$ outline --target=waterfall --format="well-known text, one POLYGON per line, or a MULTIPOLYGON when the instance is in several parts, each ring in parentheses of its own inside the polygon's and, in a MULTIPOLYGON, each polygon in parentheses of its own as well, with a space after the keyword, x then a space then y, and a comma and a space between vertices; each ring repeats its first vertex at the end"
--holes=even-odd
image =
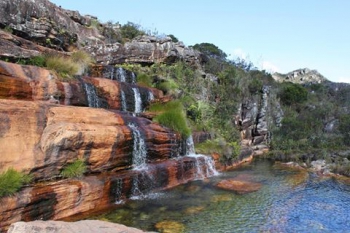
POLYGON ((122 89, 121 91, 121 97, 122 111, 127 111, 127 105, 126 100, 125 93, 122 89))
POLYGON ((65 82, 62 82, 64 89, 64 97, 65 95, 64 101, 64 105, 70 105, 70 100, 72 97, 73 96, 70 84, 65 82))
POLYGON ((141 133, 136 125, 132 123, 127 124, 132 131, 133 139, 133 145, 132 162, 135 170, 142 170, 146 165, 146 158, 147 154, 146 145, 144 140, 142 137, 141 133))
POLYGON ((134 113, 138 113, 142 112, 142 101, 140 93, 138 88, 134 87, 132 89, 134 93, 134 97, 135 103, 134 113))
POLYGON ((122 199, 121 201, 123 186, 123 180, 120 178, 119 177, 116 181, 115 188, 115 197, 116 199, 115 204, 120 204, 124 203, 122 199))
POLYGON ((190 135, 186 140, 186 155, 193 154, 195 154, 195 151, 193 139, 192 135, 190 135))
POLYGON ((187 156, 195 159, 196 179, 205 179, 203 178, 214 176, 219 174, 215 168, 215 165, 214 160, 210 157, 205 155, 199 154, 192 154, 192 153, 188 155, 187 156))
POLYGON ((195 151, 193 139, 192 135, 186 139, 186 156, 190 157, 195 159, 196 177, 196 179, 203 179, 207 177, 218 175, 218 172, 216 171, 215 164, 214 160, 209 156, 204 155, 200 154, 195 154, 195 151))
POLYGON ((154 100, 154 96, 152 91, 148 91, 148 102, 150 102, 154 100))
POLYGON ((116 71, 116 75, 117 81, 122 82, 126 82, 126 72, 122 67, 118 67, 116 71))
POLYGON ((83 85, 85 90, 88 103, 88 106, 91 107, 97 108, 101 107, 100 101, 98 97, 97 92, 94 86, 95 85, 93 85, 89 83, 83 82, 83 85))
POLYGON ((136 76, 134 72, 131 72, 131 83, 134 84, 136 83, 136 76))

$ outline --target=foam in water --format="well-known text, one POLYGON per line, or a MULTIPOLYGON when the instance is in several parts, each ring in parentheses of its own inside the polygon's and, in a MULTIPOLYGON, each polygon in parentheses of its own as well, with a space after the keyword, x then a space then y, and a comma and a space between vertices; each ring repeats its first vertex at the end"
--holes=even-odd
POLYGON ((146 166, 146 160, 147 154, 146 145, 144 140, 138 128, 135 124, 131 123, 128 124, 128 125, 132 131, 133 137, 133 149, 132 160, 134 168, 135 169, 140 170, 146 166))
POLYGON ((134 87, 132 89, 134 93, 134 98, 135 104, 134 113, 138 113, 142 112, 142 101, 140 93, 138 88, 134 87))
POLYGON ((121 91, 121 97, 122 111, 127 111, 127 105, 126 100, 125 93, 122 89, 121 91))
POLYGON ((92 84, 84 82, 83 81, 83 85, 85 90, 88 103, 89 108, 90 107, 99 108, 100 106, 100 101, 97 94, 95 87, 92 84))

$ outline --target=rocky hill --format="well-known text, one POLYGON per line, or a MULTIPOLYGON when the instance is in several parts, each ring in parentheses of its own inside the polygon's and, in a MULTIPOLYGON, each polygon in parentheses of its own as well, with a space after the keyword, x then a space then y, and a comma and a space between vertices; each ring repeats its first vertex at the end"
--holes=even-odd
POLYGON ((276 73, 272 74, 272 77, 278 82, 290 82, 302 84, 306 84, 315 83, 313 84, 322 83, 328 81, 328 80, 317 71, 315 70, 311 70, 307 68, 303 68, 305 69, 298 69, 285 74, 276 73))

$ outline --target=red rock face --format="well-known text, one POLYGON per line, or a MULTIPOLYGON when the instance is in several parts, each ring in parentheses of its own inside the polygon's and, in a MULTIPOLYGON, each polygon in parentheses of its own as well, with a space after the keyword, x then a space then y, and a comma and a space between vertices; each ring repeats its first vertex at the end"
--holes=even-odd
POLYGON ((96 176, 90 176, 75 180, 73 179, 47 183, 43 185, 38 185, 24 189, 15 196, 0 199, 0 205, 2 206, 0 218, 0 229, 5 229, 12 223, 18 221, 31 221, 40 219, 45 220, 54 219, 52 220, 62 219, 79 214, 96 212, 113 207, 116 201, 124 200, 134 195, 144 194, 153 190, 161 190, 173 187, 192 180, 196 177, 196 163, 194 158, 184 157, 176 160, 168 160, 161 162, 150 164, 146 170, 126 170, 121 172, 104 174, 96 176), (135 181, 137 185, 139 191, 135 192, 135 181))
MULTIPOLYGON (((80 214, 112 208, 115 202, 126 199, 132 196, 145 194, 153 190, 160 190, 173 187, 197 178, 197 165, 196 158, 180 156, 183 151, 183 142, 180 135, 145 118, 135 116, 129 112, 121 112, 121 91, 125 94, 126 103, 132 112, 135 104, 135 95, 134 88, 138 90, 141 99, 148 99, 151 91, 155 98, 162 97, 162 91, 141 87, 136 85, 103 78, 92 78, 86 77, 70 82, 61 82, 49 71, 41 68, 0 62, 0 173, 11 167, 16 170, 34 175, 34 183, 18 192, 15 196, 0 198, 0 230, 6 229, 11 223, 22 220, 27 221, 39 219, 61 219, 80 214), (86 160, 87 170, 84 177, 79 179, 61 179, 60 174, 65 165, 78 159, 86 160), (133 160, 136 139, 135 126, 138 132, 137 137, 142 138, 146 152, 144 169, 134 169, 137 165, 133 160), (87 107, 90 103, 85 91, 87 84, 94 92, 99 102, 108 109, 87 107)), ((142 102, 141 108, 145 108, 150 100, 142 102)))

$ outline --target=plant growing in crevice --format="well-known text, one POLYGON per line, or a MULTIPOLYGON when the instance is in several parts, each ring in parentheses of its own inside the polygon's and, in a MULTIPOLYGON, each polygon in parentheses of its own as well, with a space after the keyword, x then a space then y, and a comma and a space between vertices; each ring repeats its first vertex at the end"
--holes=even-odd
POLYGON ((0 197, 13 195, 15 193, 24 185, 30 183, 32 179, 33 178, 29 175, 17 171, 12 168, 9 168, 8 170, 0 174, 0 197))
POLYGON ((73 178, 82 177, 85 172, 87 171, 87 167, 85 161, 82 159, 78 159, 73 162, 68 164, 63 168, 61 172, 61 176, 65 178, 73 178))

